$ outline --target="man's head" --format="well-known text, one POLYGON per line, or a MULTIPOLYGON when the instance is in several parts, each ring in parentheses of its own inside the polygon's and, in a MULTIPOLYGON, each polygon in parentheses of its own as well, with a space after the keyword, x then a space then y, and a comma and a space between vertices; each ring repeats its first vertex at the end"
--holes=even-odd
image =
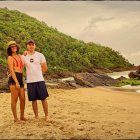
POLYGON ((31 39, 26 42, 26 43, 28 51, 33 52, 35 50, 36 46, 35 41, 31 39))

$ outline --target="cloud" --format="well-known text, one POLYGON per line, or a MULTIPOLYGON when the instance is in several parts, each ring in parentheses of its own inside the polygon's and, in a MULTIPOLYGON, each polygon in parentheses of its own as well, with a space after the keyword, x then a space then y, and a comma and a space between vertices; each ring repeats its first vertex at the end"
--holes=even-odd
POLYGON ((140 56, 140 51, 137 52, 129 54, 127 55, 131 57, 140 56))
POLYGON ((112 6, 109 11, 102 5, 102 12, 98 11, 98 14, 94 15, 93 13, 92 17, 89 20, 87 25, 85 27, 79 34, 75 34, 75 36, 81 38, 87 42, 93 42, 91 41, 98 43, 112 48, 122 53, 123 54, 128 53, 132 53, 136 52, 140 50, 139 46, 140 42, 139 40, 140 32, 140 17, 140 9, 139 12, 137 8, 136 12, 129 12, 129 14, 126 14, 124 11, 122 14, 122 10, 118 9, 112 9, 112 6), (105 12, 106 10, 106 14, 105 12))
POLYGON ((86 26, 83 30, 83 32, 86 32, 90 30, 94 30, 96 27, 97 29, 99 24, 104 22, 105 24, 105 22, 115 19, 112 17, 108 17, 98 16, 94 18, 93 18, 88 21, 88 23, 87 28, 86 26))
POLYGON ((126 54, 124 55, 127 59, 128 57, 128 60, 132 63, 136 65, 140 65, 140 60, 139 62, 140 56, 140 51, 138 51, 138 52, 126 54))
POLYGON ((46 22, 48 25, 53 27, 66 34, 86 42, 94 42, 106 46, 110 47, 119 52, 125 55, 127 59, 135 63, 139 63, 140 54, 136 52, 140 52, 140 46, 139 48, 140 40, 140 1, 1 1, 0 7, 8 7, 9 9, 18 10, 29 15, 38 19, 38 20, 46 22))

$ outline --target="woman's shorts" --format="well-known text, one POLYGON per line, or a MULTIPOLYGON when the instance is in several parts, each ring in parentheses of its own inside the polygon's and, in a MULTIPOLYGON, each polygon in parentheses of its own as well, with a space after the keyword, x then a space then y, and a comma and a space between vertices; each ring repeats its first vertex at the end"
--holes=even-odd
POLYGON ((47 88, 45 84, 45 81, 39 81, 41 82, 27 83, 28 97, 29 101, 42 100, 46 99, 49 95, 48 94, 47 88))
MULTIPOLYGON (((20 88, 24 87, 23 81, 23 77, 22 73, 15 72, 16 76, 17 79, 20 85, 20 88)), ((13 78, 11 77, 13 76, 10 76, 8 82, 9 87, 11 85, 15 85, 16 84, 13 78)))

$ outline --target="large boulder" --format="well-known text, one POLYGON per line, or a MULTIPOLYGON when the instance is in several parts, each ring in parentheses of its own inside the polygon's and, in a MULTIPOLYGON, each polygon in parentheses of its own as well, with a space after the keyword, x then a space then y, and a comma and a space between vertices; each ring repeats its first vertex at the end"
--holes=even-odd
POLYGON ((71 76, 71 77, 64 78, 60 79, 56 79, 46 80, 47 86, 50 88, 74 88, 87 87, 104 86, 112 86, 118 84, 119 81, 112 78, 107 75, 108 74, 103 73, 99 73, 95 72, 91 73, 87 72, 82 72, 84 73, 74 73, 76 74, 72 73, 71 76))
POLYGON ((1 69, 0 76, 0 93, 1 93, 9 91, 8 82, 8 81, 7 77, 8 79, 7 74, 8 68, 4 67, 1 63, 0 66, 0 71, 1 69))
POLYGON ((9 92, 8 81, 8 79, 6 78, 4 78, 0 80, 0 93, 2 93, 9 92))
POLYGON ((84 87, 88 87, 103 86, 110 86, 114 85, 118 83, 118 81, 110 77, 106 74, 100 73, 90 73, 84 72, 86 73, 80 73, 73 75, 74 78, 76 82, 76 84, 78 84, 84 87))
POLYGON ((140 79, 140 68, 135 72, 131 72, 128 74, 129 78, 132 78, 130 79, 135 78, 140 79))

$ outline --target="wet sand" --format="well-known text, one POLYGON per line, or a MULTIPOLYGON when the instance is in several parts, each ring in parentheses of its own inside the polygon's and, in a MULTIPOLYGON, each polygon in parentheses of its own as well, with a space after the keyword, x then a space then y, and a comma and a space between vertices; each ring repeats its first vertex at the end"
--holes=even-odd
MULTIPOLYGON (((40 101, 38 101, 39 114, 40 118, 37 122, 34 117, 31 104, 28 100, 26 94, 26 105, 25 116, 29 119, 25 123, 19 124, 13 123, 13 117, 11 112, 10 103, 10 94, 0 94, 0 103, 1 101, 0 110, 1 110, 0 117, 0 139, 62 139, 136 139, 140 138, 140 94, 133 92, 128 92, 118 91, 106 88, 100 87, 93 88, 82 88, 74 90, 53 89, 49 89, 49 96, 48 100, 49 108, 49 122, 45 122, 44 117, 42 106, 40 101)), ((18 115, 19 113, 19 101, 18 103, 18 115)))

